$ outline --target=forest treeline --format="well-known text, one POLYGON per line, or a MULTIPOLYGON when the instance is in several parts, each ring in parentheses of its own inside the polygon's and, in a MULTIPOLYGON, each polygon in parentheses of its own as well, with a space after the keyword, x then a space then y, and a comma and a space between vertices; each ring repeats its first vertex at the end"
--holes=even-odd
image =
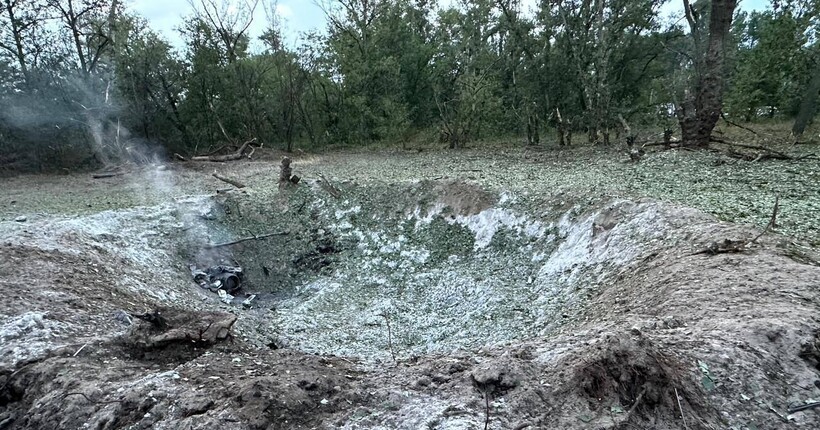
POLYGON ((660 12, 664 0, 542 0, 529 12, 516 0, 460 0, 445 7, 427 0, 319 0, 329 18, 326 30, 303 36, 298 46, 286 46, 274 4, 253 0, 192 0, 196 12, 184 19, 179 31, 185 47, 176 50, 141 17, 128 12, 120 0, 0 0, 0 164, 29 168, 72 167, 148 157, 146 147, 189 156, 250 140, 291 151, 297 143, 314 147, 427 139, 457 148, 482 137, 525 136, 530 144, 553 142, 564 145, 580 142, 612 143, 627 125, 672 130, 686 142, 704 146, 720 114, 739 122, 771 117, 794 120, 798 135, 816 110, 820 85, 820 0, 773 1, 765 11, 745 12, 737 8, 737 0, 679 1, 680 19, 666 19, 660 12), (267 30, 255 41, 249 35, 251 18, 267 10, 267 30))

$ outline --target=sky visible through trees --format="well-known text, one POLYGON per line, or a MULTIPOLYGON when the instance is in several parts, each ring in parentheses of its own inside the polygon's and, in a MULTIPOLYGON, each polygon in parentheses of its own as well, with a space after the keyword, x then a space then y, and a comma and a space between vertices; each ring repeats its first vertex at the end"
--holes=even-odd
POLYGON ((798 135, 815 115, 819 87, 818 0, 759 2, 748 1, 578 0, 527 2, 512 0, 453 1, 441 4, 422 0, 322 0, 314 4, 244 0, 192 0, 186 4, 101 0, 0 0, 0 161, 29 168, 82 167, 124 159, 143 160, 162 154, 200 154, 253 139, 277 148, 352 146, 376 142, 393 144, 419 139, 458 149, 476 140, 524 136, 530 145, 613 144, 637 129, 670 130, 684 144, 707 146, 717 117, 748 122, 772 119, 793 121, 798 135), (296 37, 296 28, 319 27, 296 37))

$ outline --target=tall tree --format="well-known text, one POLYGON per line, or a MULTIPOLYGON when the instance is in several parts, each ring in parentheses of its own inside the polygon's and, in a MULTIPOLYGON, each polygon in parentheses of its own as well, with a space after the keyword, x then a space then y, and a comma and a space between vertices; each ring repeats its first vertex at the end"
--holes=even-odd
POLYGON ((708 27, 705 34, 700 22, 701 16, 688 0, 683 0, 685 14, 693 41, 693 75, 690 87, 686 89, 683 100, 678 107, 677 113, 684 143, 691 146, 704 147, 709 145, 713 130, 721 115, 723 94, 726 80, 725 63, 730 30, 734 11, 737 5, 737 0, 712 0, 708 15, 708 27))

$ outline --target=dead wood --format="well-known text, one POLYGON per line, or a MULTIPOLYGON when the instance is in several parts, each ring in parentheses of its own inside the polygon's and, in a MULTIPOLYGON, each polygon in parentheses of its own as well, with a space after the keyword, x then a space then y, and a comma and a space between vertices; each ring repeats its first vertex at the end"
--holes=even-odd
POLYGON ((702 254, 706 254, 712 256, 727 253, 736 253, 744 251, 748 242, 744 240, 737 240, 725 239, 722 241, 717 241, 710 244, 704 249, 688 255, 690 256, 702 254))
POLYGON ((753 134, 758 137, 760 135, 755 131, 750 128, 744 126, 731 121, 726 117, 725 113, 721 113, 721 117, 727 124, 740 128, 753 134))
POLYGON ((229 242, 217 244, 213 244, 205 246, 205 249, 211 249, 233 245, 253 240, 257 240, 266 238, 274 236, 282 236, 290 234, 287 230, 282 232, 275 232, 258 235, 242 238, 229 242))
POLYGON ((668 142, 666 141, 647 142, 641 145, 642 147, 661 146, 666 146, 672 148, 676 148, 680 146, 681 142, 677 140, 669 140, 668 142))
POLYGON ((123 175, 125 173, 119 172, 112 172, 110 173, 101 173, 92 175, 93 180, 94 179, 98 179, 114 177, 123 175))
MULTIPOLYGON (((232 337, 231 330, 237 318, 234 314, 220 312, 189 312, 166 308, 163 312, 163 324, 161 328, 152 322, 150 326, 141 325, 134 326, 124 341, 142 350, 159 349, 174 345, 207 346, 232 337)), ((153 314, 159 314, 158 310, 153 314)))
POLYGON ((214 107, 213 103, 209 99, 209 107, 215 118, 219 128, 223 135, 227 140, 229 142, 234 142, 234 140, 228 135, 224 126, 221 120, 214 107))
POLYGON ((121 400, 99 401, 95 401, 85 394, 80 392, 73 392, 69 393, 66 393, 63 397, 63 399, 68 398, 66 397, 77 395, 77 396, 81 396, 87 400, 89 402, 97 404, 107 404, 120 403, 124 402, 121 400))
POLYGON ((779 209, 779 196, 776 196, 776 198, 772 214, 769 222, 761 233, 749 243, 754 243, 771 229, 776 227, 776 219, 779 209))
POLYGON ((776 219, 779 209, 779 196, 777 196, 775 202, 774 208, 768 224, 760 234, 750 241, 744 240, 735 240, 725 239, 722 241, 717 241, 712 243, 704 249, 688 255, 691 255, 707 254, 712 256, 727 253, 737 253, 745 251, 748 245, 753 244, 771 229, 776 226, 776 219))
POLYGON ((723 139, 712 137, 709 141, 726 145, 730 147, 727 153, 730 157, 744 159, 750 161, 761 161, 770 159, 789 160, 794 160, 794 157, 791 156, 779 151, 757 145, 752 145, 728 141, 723 139), (761 152, 754 154, 746 154, 733 150, 734 147, 748 149, 761 152))
POLYGON ((320 186, 333 196, 334 198, 339 199, 341 196, 341 191, 330 182, 324 175, 320 173, 319 176, 321 179, 320 186))
POLYGON ((820 402, 815 402, 807 404, 798 406, 790 406, 787 411, 791 414, 797 412, 811 409, 820 407, 820 402))
POLYGON ((168 328, 168 325, 166 320, 161 314, 158 310, 154 312, 150 312, 142 314, 137 314, 131 313, 130 315, 138 319, 148 322, 155 328, 159 330, 164 330, 168 328))
POLYGON ((246 185, 236 180, 218 175, 215 171, 212 175, 212 176, 221 181, 225 182, 234 186, 237 188, 245 188, 246 185))
POLYGON ((222 162, 231 161, 241 159, 249 146, 256 141, 256 137, 243 143, 243 145, 235 152, 230 154, 222 155, 211 155, 197 156, 191 157, 191 161, 199 161, 222 162))
POLYGON ((291 166, 292 160, 286 156, 281 159, 279 182, 282 183, 286 183, 290 182, 292 175, 292 170, 291 166))
POLYGON ((180 161, 188 161, 185 157, 178 153, 175 153, 173 154, 176 159, 180 161))

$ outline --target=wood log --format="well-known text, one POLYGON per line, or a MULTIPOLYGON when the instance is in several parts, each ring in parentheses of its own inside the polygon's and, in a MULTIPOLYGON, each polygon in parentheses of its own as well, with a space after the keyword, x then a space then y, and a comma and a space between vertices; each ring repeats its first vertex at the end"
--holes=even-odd
POLYGON ((214 172, 212 176, 221 181, 225 182, 234 186, 241 189, 241 188, 245 188, 246 185, 236 180, 229 178, 221 176, 214 172))
POLYGON ((92 175, 93 180, 94 179, 98 179, 114 177, 123 175, 123 173, 121 172, 112 172, 110 173, 101 173, 92 175))
POLYGON ((241 159, 244 155, 245 152, 251 143, 255 142, 256 138, 247 141, 235 152, 230 154, 222 155, 217 155, 195 156, 190 159, 193 161, 199 161, 222 162, 231 161, 241 159))

